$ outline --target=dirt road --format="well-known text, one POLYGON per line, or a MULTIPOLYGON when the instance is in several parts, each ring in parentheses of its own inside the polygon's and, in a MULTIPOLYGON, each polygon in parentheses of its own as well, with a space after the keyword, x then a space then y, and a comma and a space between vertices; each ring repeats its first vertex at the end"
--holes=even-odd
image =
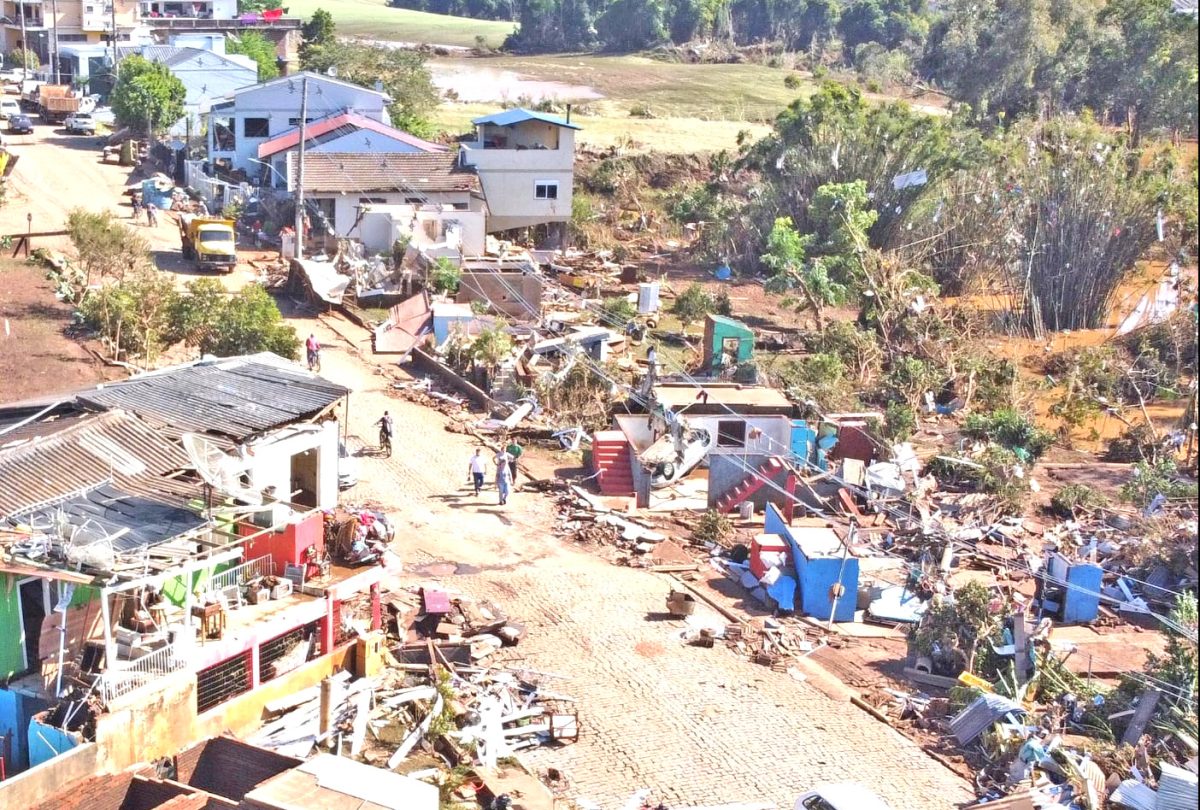
POLYGON ((400 521, 396 547, 406 563, 405 583, 438 581, 448 588, 491 599, 528 627, 528 637, 514 650, 527 667, 563 675, 551 688, 577 698, 583 732, 579 742, 566 748, 535 750, 524 759, 537 769, 555 768, 567 777, 566 796, 593 801, 605 810, 621 806, 638 788, 651 788, 654 799, 675 806, 770 801, 787 810, 800 792, 818 782, 858 780, 870 785, 894 806, 918 810, 956 807, 971 797, 968 785, 897 732, 845 702, 723 649, 702 649, 681 644, 676 637, 683 624, 663 617, 663 599, 671 586, 661 575, 617 566, 553 537, 550 499, 531 493, 516 493, 505 507, 498 506, 494 488, 475 498, 467 486, 467 461, 473 446, 468 437, 445 431, 443 415, 392 396, 390 375, 401 374, 393 365, 371 359, 369 334, 342 320, 291 319, 302 337, 314 331, 325 346, 322 374, 353 389, 349 411, 350 443, 365 450, 361 457, 358 486, 346 493, 346 500, 379 504, 400 521), (387 409, 396 420, 397 434, 392 458, 374 456, 375 422, 387 409))

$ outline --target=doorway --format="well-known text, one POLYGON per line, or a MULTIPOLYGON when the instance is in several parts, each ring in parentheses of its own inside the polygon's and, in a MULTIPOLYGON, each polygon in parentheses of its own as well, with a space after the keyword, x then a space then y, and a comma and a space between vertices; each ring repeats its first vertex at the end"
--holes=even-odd
POLYGON ((47 605, 48 598, 44 580, 32 578, 18 582, 19 598, 23 636, 24 670, 28 671, 37 668, 39 661, 39 648, 42 625, 43 621, 48 614, 47 605))
POLYGON ((318 483, 318 451, 314 448, 291 456, 291 489, 294 494, 292 498, 293 502, 300 505, 311 507, 316 507, 318 503, 317 497, 318 483))

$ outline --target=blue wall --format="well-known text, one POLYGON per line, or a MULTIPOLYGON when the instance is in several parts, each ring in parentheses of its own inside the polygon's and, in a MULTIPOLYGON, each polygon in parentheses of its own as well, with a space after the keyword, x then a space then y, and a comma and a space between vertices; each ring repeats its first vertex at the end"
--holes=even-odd
POLYGON ((58 728, 41 724, 36 721, 31 721, 29 725, 28 737, 29 741, 29 767, 33 767, 42 763, 48 761, 74 747, 78 744, 75 738, 58 728))
POLYGON ((1096 619, 1098 615, 1100 589, 1102 584, 1102 569, 1097 564, 1083 563, 1069 566, 1066 579, 1069 585, 1075 587, 1067 587, 1063 600, 1062 621, 1068 624, 1090 622, 1096 619))
POLYGON ((11 775, 31 767, 28 745, 28 730, 34 715, 46 709, 49 705, 46 701, 9 690, 0 690, 0 735, 9 741, 10 758, 5 764, 6 772, 11 775))
POLYGON ((792 558, 799 589, 799 609, 805 615, 822 620, 828 620, 833 610, 833 601, 829 593, 831 587, 840 580, 845 592, 838 600, 833 620, 841 622, 853 621, 856 608, 859 570, 859 563, 856 557, 849 556, 843 561, 841 556, 808 558, 801 550, 784 518, 773 504, 767 506, 763 532, 782 536, 788 544, 792 558))

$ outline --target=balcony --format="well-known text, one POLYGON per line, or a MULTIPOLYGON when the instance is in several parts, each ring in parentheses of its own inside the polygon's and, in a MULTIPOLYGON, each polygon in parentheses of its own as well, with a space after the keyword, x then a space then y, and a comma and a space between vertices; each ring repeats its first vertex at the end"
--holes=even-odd
POLYGON ((471 166, 482 171, 554 171, 569 172, 573 170, 574 152, 570 149, 529 149, 494 147, 480 141, 460 143, 461 162, 465 166, 471 166))

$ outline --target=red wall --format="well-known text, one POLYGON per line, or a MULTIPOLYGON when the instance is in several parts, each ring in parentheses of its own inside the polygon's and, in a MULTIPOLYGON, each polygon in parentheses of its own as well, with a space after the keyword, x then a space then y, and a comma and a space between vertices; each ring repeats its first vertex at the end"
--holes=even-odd
MULTIPOLYGON (((250 560, 262 557, 271 554, 275 576, 283 576, 285 563, 302 564, 304 550, 311 545, 316 545, 319 555, 324 554, 324 544, 323 513, 315 512, 302 521, 288 526, 280 532, 267 532, 252 540, 247 541, 245 545, 245 559, 250 560)), ((240 525, 240 534, 245 535, 253 534, 257 529, 252 526, 240 525)))

